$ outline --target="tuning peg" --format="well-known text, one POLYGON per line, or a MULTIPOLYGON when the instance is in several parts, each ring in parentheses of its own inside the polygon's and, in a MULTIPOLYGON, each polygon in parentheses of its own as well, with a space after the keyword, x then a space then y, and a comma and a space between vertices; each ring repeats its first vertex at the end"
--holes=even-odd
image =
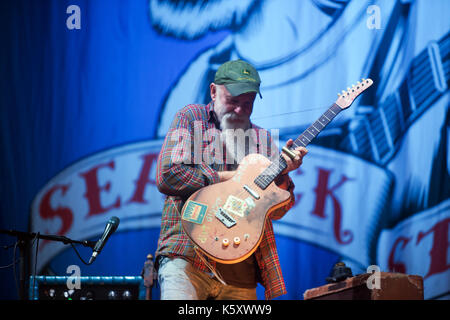
POLYGON ((361 85, 360 81, 357 81, 358 86, 360 83, 361 85))
POLYGON ((341 97, 341 94, 340 93, 336 94, 339 96, 337 97, 341 97))
POLYGON ((345 95, 346 92, 343 90, 342 91, 342 95, 345 95))

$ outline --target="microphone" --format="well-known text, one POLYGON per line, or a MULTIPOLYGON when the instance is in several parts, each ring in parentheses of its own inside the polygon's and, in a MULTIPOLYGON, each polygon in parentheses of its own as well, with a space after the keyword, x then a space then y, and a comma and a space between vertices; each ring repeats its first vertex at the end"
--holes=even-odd
POLYGON ((92 256, 91 257, 89 261, 89 265, 90 264, 95 260, 97 256, 101 251, 109 238, 116 230, 120 222, 119 218, 115 216, 114 216, 109 219, 109 220, 105 228, 102 236, 97 242, 93 250, 92 256))

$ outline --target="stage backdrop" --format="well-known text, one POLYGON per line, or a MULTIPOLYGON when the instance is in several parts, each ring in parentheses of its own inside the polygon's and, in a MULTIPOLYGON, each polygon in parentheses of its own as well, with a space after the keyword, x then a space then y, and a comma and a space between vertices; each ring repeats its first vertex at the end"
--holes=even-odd
MULTIPOLYGON (((22 1, 0 1, 0 66, 1 228, 61 235, 77 240, 98 240, 109 217, 118 216, 122 222, 93 265, 85 266, 69 245, 47 241, 33 242, 32 270, 40 274, 67 275, 69 265, 79 265, 82 275, 139 275, 147 254, 156 252, 163 197, 155 187, 155 167, 162 140, 176 111, 188 103, 209 103, 208 87, 218 66, 227 60, 242 58, 254 64, 262 77, 262 99, 256 99, 252 121, 280 135, 280 143, 296 137, 337 99, 337 94, 363 78, 371 78, 375 83, 349 109, 342 112, 312 144, 301 168, 291 174, 296 186, 296 204, 282 220, 273 223, 288 294, 278 299, 303 299, 304 290, 323 285, 335 262, 344 261, 358 275, 374 264, 381 271, 423 275, 426 299, 450 299, 450 261, 449 236, 450 214, 450 119, 449 108, 450 46, 450 1, 440 1, 251 0, 231 1, 94 0, 22 1)), ((1 299, 17 299, 18 265, 8 267, 18 255, 14 237, 1 235, 1 270, 1 299)), ((77 246, 82 258, 89 259, 92 250, 77 246)), ((263 290, 258 286, 258 297, 263 299, 263 290)), ((159 287, 153 297, 158 299, 159 287)))

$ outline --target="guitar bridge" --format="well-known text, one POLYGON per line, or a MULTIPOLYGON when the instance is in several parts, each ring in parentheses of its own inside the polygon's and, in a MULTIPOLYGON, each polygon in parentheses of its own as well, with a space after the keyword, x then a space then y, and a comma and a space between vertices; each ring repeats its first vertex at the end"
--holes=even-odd
POLYGON ((221 208, 218 208, 220 209, 216 212, 215 217, 221 221, 227 228, 230 228, 236 224, 236 220, 231 217, 226 211, 221 208))

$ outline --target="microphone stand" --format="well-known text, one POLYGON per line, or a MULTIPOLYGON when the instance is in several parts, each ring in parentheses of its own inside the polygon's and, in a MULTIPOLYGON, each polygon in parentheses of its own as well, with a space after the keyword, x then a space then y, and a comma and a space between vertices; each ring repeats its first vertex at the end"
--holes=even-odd
POLYGON ((39 233, 29 232, 24 232, 13 230, 4 230, 0 229, 0 234, 5 234, 16 237, 18 240, 18 245, 20 254, 19 258, 20 272, 20 281, 19 296, 21 300, 27 300, 26 280, 28 279, 27 269, 27 265, 29 262, 29 256, 28 252, 29 246, 29 241, 35 239, 42 239, 52 241, 56 241, 61 242, 65 244, 80 244, 86 247, 94 248, 97 242, 84 240, 84 241, 73 240, 67 237, 58 235, 44 235, 39 233))

